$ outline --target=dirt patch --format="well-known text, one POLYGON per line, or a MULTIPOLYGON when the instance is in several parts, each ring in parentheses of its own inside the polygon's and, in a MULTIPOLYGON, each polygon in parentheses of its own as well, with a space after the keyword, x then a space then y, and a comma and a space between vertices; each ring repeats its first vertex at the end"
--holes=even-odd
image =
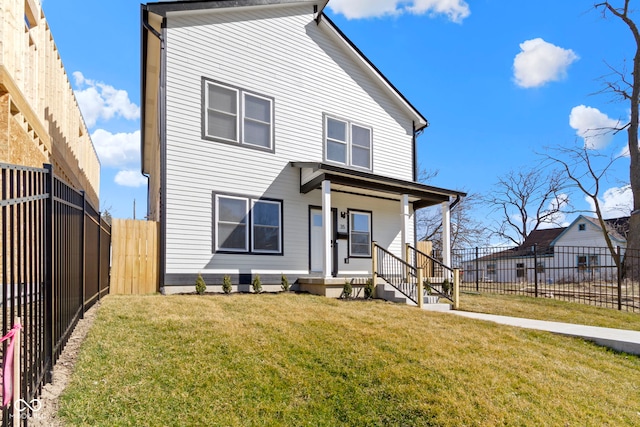
POLYGON ((100 302, 97 302, 91 309, 86 312, 84 318, 79 321, 67 343, 53 370, 52 382, 44 386, 41 395, 39 399, 42 405, 42 409, 34 413, 28 422, 29 426, 48 427, 60 427, 64 425, 57 416, 57 412, 59 407, 59 398, 69 383, 80 348, 86 337, 88 332, 93 324, 100 306, 100 302))

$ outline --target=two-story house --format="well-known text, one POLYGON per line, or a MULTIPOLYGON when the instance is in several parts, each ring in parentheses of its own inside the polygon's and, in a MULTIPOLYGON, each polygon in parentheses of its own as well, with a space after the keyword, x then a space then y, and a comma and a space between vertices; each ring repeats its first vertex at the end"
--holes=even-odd
POLYGON ((171 1, 142 4, 142 172, 149 177, 148 218, 161 222, 161 286, 166 293, 192 291, 197 274, 201 273, 208 285, 218 285, 228 273, 239 290, 246 290, 257 273, 265 284, 279 284, 283 273, 293 282, 308 278, 354 277, 372 274, 372 241, 402 258, 405 244, 415 242, 415 210, 441 203, 447 227, 449 205, 465 193, 427 186, 417 182, 416 137, 429 123, 323 12, 328 1, 308 0, 240 0, 236 1, 171 1))

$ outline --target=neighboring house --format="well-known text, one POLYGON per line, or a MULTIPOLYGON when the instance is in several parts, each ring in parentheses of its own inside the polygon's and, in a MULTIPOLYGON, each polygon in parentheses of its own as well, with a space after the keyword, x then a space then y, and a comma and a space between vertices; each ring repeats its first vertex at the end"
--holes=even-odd
POLYGON ((293 281, 316 277, 325 279, 371 275, 373 242, 403 258, 405 243, 415 244, 414 222, 416 209, 442 204, 447 228, 449 205, 465 193, 417 184, 416 137, 429 123, 322 12, 328 1, 262 0, 174 2, 149 3, 142 6, 142 172, 149 177, 148 219, 160 221, 161 286, 166 294, 192 290, 199 272, 208 284, 220 284, 227 273, 244 291, 257 274, 265 284, 279 284, 282 273, 293 281))
MULTIPOLYGON (((597 219, 580 215, 568 227, 533 230, 521 245, 512 249, 499 251, 464 263, 464 281, 471 282, 477 279, 482 282, 514 283, 521 282, 533 282, 536 275, 539 282, 568 282, 587 279, 596 274, 602 277, 605 273, 612 276, 616 273, 614 260, 608 248, 600 225, 597 219)), ((625 248, 629 221, 629 217, 605 220, 610 238, 615 247, 625 248)))
POLYGON ((76 100, 39 0, 1 0, 0 5, 0 136, 0 162, 40 168, 46 163, 52 164, 55 175, 78 190, 84 190, 87 198, 95 208, 99 209, 100 163, 76 100))

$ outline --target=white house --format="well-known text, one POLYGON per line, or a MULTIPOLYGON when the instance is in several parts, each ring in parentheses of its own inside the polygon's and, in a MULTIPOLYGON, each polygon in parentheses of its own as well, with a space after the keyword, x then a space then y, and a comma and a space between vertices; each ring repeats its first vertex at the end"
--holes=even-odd
MULTIPOLYGON (((597 219, 580 215, 568 227, 536 230, 530 233, 521 245, 512 249, 495 251, 464 263, 464 281, 471 282, 478 280, 482 282, 513 283, 533 283, 537 276, 538 283, 570 283, 597 279, 601 281, 614 281, 617 274, 615 262, 607 245, 600 225, 597 219)), ((629 217, 605 220, 610 239, 615 247, 620 247, 623 254, 626 243, 629 217)))
POLYGON ((465 193, 417 184, 416 137, 429 123, 322 11, 328 1, 298 0, 240 0, 236 1, 168 1, 142 4, 142 172, 149 177, 148 216, 161 223, 161 286, 166 293, 192 291, 197 274, 201 273, 208 285, 219 284, 227 273, 244 291, 257 273, 265 284, 279 284, 282 273, 292 282, 306 278, 354 277, 372 274, 372 241, 403 258, 405 243, 414 244, 415 210, 441 203, 448 227, 448 206, 465 193))

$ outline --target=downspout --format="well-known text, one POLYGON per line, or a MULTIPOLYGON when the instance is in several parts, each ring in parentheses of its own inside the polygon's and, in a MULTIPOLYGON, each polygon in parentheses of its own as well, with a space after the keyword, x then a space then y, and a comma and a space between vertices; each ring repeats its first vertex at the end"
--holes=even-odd
MULTIPOLYGON (((146 96, 146 72, 147 38, 149 33, 153 34, 160 42, 160 63, 158 104, 158 126, 160 150, 160 187, 159 214, 160 222, 159 251, 160 255, 159 264, 159 284, 162 289, 166 282, 166 253, 165 249, 166 245, 166 188, 166 51, 165 47, 166 31, 166 16, 162 22, 162 33, 159 32, 149 24, 148 19, 149 12, 146 5, 142 5, 142 39, 143 43, 142 50, 142 82, 141 86, 142 92, 142 99, 144 100, 146 96)), ((145 135, 144 126, 141 127, 142 144, 142 148, 144 148, 145 135)), ((144 110, 146 104, 142 102, 143 108, 141 112, 144 124, 145 113, 144 110)), ((149 191, 148 189, 147 200, 147 205, 149 209, 149 191)), ((142 150, 141 154, 144 162, 144 151, 142 150)), ((149 174, 144 174, 149 180, 149 174)))

